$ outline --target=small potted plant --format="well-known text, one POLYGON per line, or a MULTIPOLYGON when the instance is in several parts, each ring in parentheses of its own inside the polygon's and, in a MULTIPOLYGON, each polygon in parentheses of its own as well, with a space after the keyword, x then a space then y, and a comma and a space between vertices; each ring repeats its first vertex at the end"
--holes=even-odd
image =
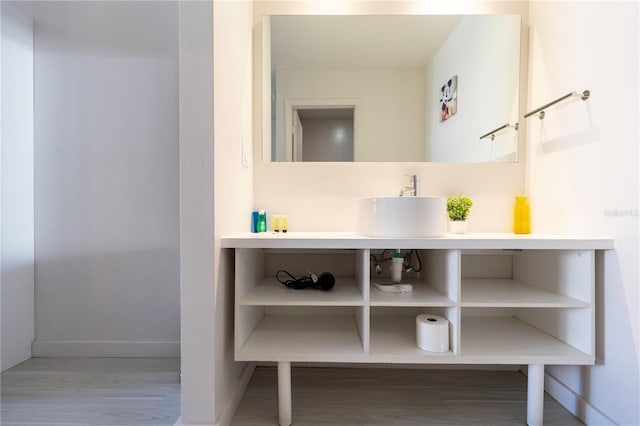
POLYGON ((463 196, 452 197, 447 198, 447 211, 450 221, 450 229, 452 233, 459 234, 464 234, 467 230, 467 224, 466 220, 473 204, 470 198, 463 196))

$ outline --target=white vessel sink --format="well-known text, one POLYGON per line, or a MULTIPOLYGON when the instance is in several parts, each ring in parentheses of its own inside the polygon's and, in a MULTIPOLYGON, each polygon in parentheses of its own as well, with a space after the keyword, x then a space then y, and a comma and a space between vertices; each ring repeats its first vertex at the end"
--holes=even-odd
POLYGON ((398 238, 438 237, 444 236, 446 231, 446 199, 442 197, 421 196, 417 197, 409 196, 405 197, 379 197, 361 198, 356 200, 356 233, 363 236, 398 238))

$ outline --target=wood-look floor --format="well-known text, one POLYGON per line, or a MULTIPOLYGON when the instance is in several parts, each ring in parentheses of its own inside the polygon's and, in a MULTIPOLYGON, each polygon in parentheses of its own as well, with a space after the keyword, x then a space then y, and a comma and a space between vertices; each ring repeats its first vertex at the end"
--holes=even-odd
MULTIPOLYGON (((377 369, 297 368, 292 368, 292 406, 294 426, 360 425, 377 426, 474 425, 526 425, 526 377, 518 371, 419 370, 415 369, 377 369)), ((277 391, 277 369, 257 368, 233 420, 232 426, 274 426, 278 424, 277 391)), ((582 425, 580 421, 549 396, 545 394, 544 415, 545 425, 582 425)))
MULTIPOLYGON (((380 426, 449 425, 526 425, 526 376, 514 371, 494 371, 343 368, 297 368, 292 369, 293 417, 295 426, 362 425, 380 426)), ((179 359, 102 358, 33 358, 1 374, 0 423, 4 426, 70 426, 105 425, 148 426, 173 425, 180 413, 179 359)), ((232 421, 232 426, 277 426, 277 370, 271 367, 258 367, 232 421)), ((581 425, 579 421, 547 395, 545 402, 544 425, 581 425)))
POLYGON ((1 373, 0 423, 4 426, 30 425, 65 426, 111 425, 128 426, 173 426, 180 414, 179 359, 109 358, 33 358, 1 373))

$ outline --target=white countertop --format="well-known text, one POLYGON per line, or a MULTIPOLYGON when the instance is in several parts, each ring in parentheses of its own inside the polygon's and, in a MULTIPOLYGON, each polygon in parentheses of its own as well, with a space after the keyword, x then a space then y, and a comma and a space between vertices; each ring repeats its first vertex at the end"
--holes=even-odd
POLYGON ((607 237, 588 236, 531 234, 519 235, 508 233, 468 233, 460 235, 451 234, 438 238, 388 238, 366 237, 350 232, 298 232, 280 233, 269 232, 265 233, 244 233, 225 236, 221 238, 221 248, 324 249, 386 249, 390 248, 417 249, 553 249, 557 250, 566 249, 589 249, 606 250, 615 248, 615 240, 607 237))

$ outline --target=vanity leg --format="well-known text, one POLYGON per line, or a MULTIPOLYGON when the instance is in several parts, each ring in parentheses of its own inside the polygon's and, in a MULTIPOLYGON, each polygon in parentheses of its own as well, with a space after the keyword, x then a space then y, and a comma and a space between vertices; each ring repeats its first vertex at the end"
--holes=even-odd
POLYGON ((530 426, 543 426, 544 387, 544 365, 528 365, 528 381, 527 404, 527 424, 530 426))
POLYGON ((291 386, 291 362, 279 361, 278 364, 278 393, 279 415, 279 426, 289 426, 292 422, 292 409, 291 386))

